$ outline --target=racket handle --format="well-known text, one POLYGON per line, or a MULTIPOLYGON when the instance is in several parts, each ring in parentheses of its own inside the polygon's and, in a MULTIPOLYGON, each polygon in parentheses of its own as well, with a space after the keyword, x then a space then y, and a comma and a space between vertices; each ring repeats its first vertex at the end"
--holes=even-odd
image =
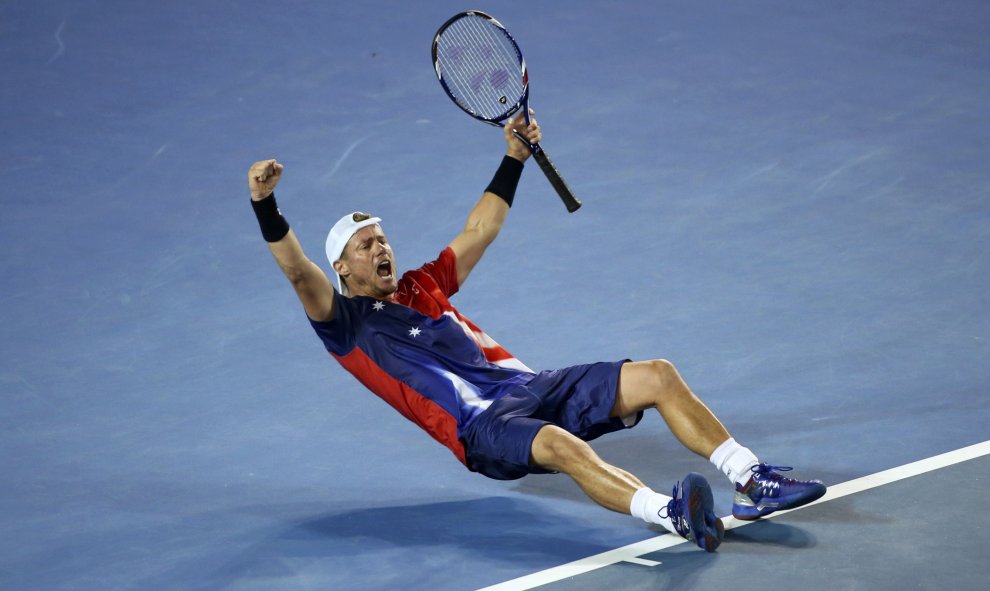
POLYGON ((570 213, 574 212, 581 207, 582 203, 574 195, 572 191, 542 148, 535 146, 533 153, 533 157, 536 161, 570 213))

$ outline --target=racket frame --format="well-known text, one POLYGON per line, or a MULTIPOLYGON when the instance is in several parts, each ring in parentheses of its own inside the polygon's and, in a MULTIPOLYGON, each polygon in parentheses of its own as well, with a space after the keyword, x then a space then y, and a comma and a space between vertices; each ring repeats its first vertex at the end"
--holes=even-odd
MULTIPOLYGON (((435 72, 444 91, 458 107, 474 118, 494 126, 505 128, 505 121, 522 109, 526 125, 530 125, 529 90, 528 71, 524 57, 515 39, 499 21, 490 15, 481 11, 470 10, 456 14, 441 25, 434 37, 431 51, 435 72), (477 17, 484 18, 505 36, 513 48, 518 59, 522 80, 523 92, 515 103, 502 113, 495 117, 486 117, 474 111, 468 106, 460 101, 445 80, 438 57, 438 47, 440 38, 449 26, 465 17, 477 17)), ((513 129, 512 134, 527 146, 540 167, 564 203, 568 211, 572 213, 581 207, 581 202, 577 199, 552 162, 538 143, 532 144, 513 129)))

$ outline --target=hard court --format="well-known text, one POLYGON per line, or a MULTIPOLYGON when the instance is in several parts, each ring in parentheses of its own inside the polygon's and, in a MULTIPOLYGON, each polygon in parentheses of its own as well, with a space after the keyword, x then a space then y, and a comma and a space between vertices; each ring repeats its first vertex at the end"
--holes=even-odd
MULTIPOLYGON (((978 1, 660 2, 273 2, 18 2, 0 1, 2 238, 0 253, 0 590, 353 590, 936 589, 989 589, 990 354, 990 4, 978 1), (536 370, 613 359, 670 359, 738 440, 764 459, 831 486, 823 502, 731 530, 713 555, 590 502, 566 476, 546 474, 503 483, 469 473, 443 448, 364 389, 328 356, 266 248, 248 203, 246 172, 253 161, 277 157, 285 166, 278 202, 310 257, 322 266, 325 231, 341 214, 360 209, 381 216, 402 271, 429 261, 456 235, 505 151, 501 131, 466 117, 443 94, 430 64, 431 35, 448 16, 471 7, 493 13, 515 34, 529 64, 532 99, 546 148, 585 206, 569 215, 535 165, 527 167, 505 229, 452 303, 510 351, 536 370)), ((654 412, 637 427, 593 442, 598 453, 665 493, 690 470, 712 481, 719 516, 730 515, 731 485, 712 465, 681 447, 654 412)))

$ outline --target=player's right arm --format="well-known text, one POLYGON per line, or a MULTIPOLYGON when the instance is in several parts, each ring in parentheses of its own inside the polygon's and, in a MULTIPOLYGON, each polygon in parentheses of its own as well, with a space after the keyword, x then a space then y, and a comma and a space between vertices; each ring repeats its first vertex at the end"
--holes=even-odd
POLYGON ((275 204, 273 192, 280 179, 284 167, 273 159, 255 162, 249 169, 248 182, 252 202, 269 247, 277 263, 296 292, 309 318, 318 321, 328 321, 334 317, 334 288, 326 275, 320 267, 306 257, 299 241, 282 217, 275 204))
POLYGON ((507 215, 523 165, 532 153, 528 146, 513 135, 514 130, 534 144, 542 139, 541 131, 534 117, 527 126, 523 116, 519 115, 509 121, 504 130, 505 140, 509 148, 505 155, 507 159, 496 174, 496 178, 513 169, 514 174, 505 175, 512 179, 505 188, 509 189, 509 195, 492 192, 494 184, 505 185, 505 181, 497 184, 494 179, 470 213, 464 229, 449 245, 456 257, 456 267, 458 286, 462 285, 487 249, 500 232, 507 215))

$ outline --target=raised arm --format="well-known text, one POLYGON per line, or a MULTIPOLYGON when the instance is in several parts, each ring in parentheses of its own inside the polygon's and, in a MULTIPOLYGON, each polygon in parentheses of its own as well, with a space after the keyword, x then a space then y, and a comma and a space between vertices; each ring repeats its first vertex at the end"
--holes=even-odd
POLYGON ((521 113, 506 125, 505 132, 507 151, 502 163, 488 187, 470 213, 463 231, 449 244, 456 257, 456 265, 458 284, 462 285, 487 248, 498 235, 512 202, 523 164, 530 156, 531 152, 525 144, 513 135, 513 129, 535 144, 541 140, 541 132, 536 120, 532 118, 528 127, 521 113))
POLYGON ((257 215, 262 232, 277 263, 295 290, 308 316, 313 320, 325 321, 333 318, 334 288, 321 268, 306 257, 298 240, 278 209, 273 192, 280 179, 284 167, 273 159, 253 163, 248 172, 248 182, 253 207, 257 215))

